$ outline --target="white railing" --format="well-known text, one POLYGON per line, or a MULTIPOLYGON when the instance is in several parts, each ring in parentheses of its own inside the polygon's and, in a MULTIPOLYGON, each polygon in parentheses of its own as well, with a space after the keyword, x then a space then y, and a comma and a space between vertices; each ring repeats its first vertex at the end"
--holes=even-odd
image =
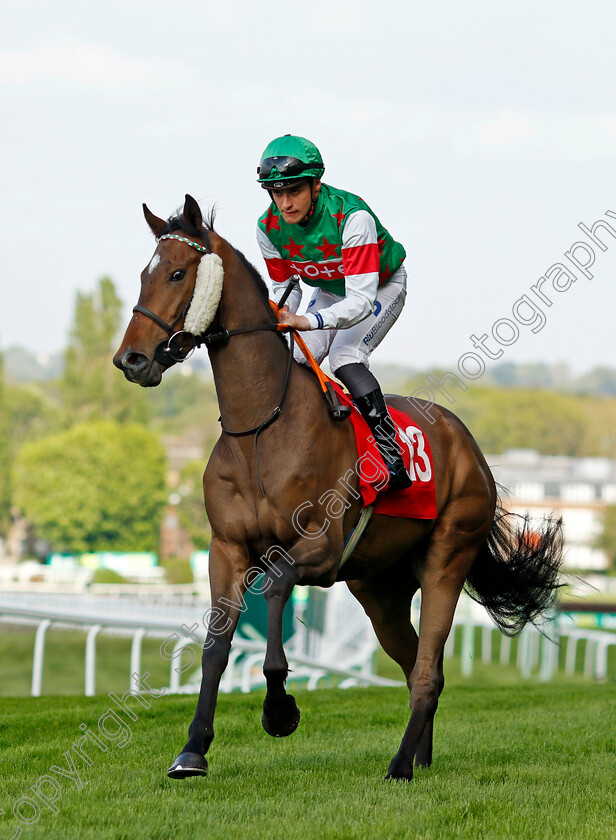
MULTIPOLYGON (((45 603, 39 595, 11 593, 10 598, 0 593, 0 624, 28 624, 36 627, 33 650, 31 696, 41 696, 47 632, 52 627, 79 629, 84 633, 84 694, 92 697, 96 691, 96 645, 100 634, 122 635, 131 638, 129 686, 136 691, 142 668, 142 639, 176 637, 173 659, 170 663, 168 692, 174 693, 197 692, 199 687, 200 669, 195 669, 183 684, 178 663, 180 649, 203 641, 205 632, 201 621, 209 603, 183 593, 151 603, 150 599, 113 599, 89 596, 49 595, 45 603), (199 627, 194 636, 186 635, 181 628, 182 624, 199 627)), ((459 652, 462 675, 471 677, 475 662, 517 666, 523 679, 536 675, 541 681, 550 681, 559 670, 568 676, 576 674, 578 658, 583 660, 581 675, 587 679, 604 680, 608 679, 609 649, 616 644, 616 633, 575 627, 562 616, 546 624, 542 632, 528 625, 513 644, 510 638, 502 635, 483 609, 464 597, 460 602, 445 649, 445 657, 450 658, 459 652)), ((326 592, 326 609, 322 634, 299 623, 300 629, 285 646, 292 673, 289 679, 303 681, 310 690, 316 688, 326 679, 340 685, 402 685, 373 673, 373 660, 377 645, 373 631, 362 610, 345 588, 334 588, 326 592)), ((262 666, 265 650, 265 640, 236 635, 227 668, 221 683, 221 692, 248 691, 264 685, 262 666)), ((417 627, 419 603, 417 598, 413 604, 413 621, 417 627)))
MULTIPOLYGON (((96 691, 96 642, 101 633, 109 633, 131 637, 129 686, 136 691, 138 687, 138 678, 142 671, 142 642, 145 637, 165 639, 174 636, 176 640, 171 661, 168 691, 172 693, 198 692, 201 669, 196 669, 185 684, 181 685, 181 671, 177 666, 181 649, 192 644, 204 642, 205 634, 202 618, 209 605, 204 600, 183 598, 152 604, 149 599, 106 599, 89 596, 72 596, 48 595, 46 603, 41 603, 41 595, 21 594, 18 598, 13 592, 10 598, 0 595, 0 623, 36 625, 33 654, 31 696, 41 696, 47 632, 50 627, 82 630, 85 634, 84 694, 92 697, 96 691), (185 634, 181 626, 198 626, 193 636, 185 634)), ((311 645, 308 653, 304 628, 287 642, 286 649, 293 680, 302 679, 311 688, 316 688, 325 677, 333 678, 341 685, 398 685, 397 681, 386 679, 373 673, 372 663, 377 644, 372 628, 355 600, 344 589, 345 597, 327 595, 327 623, 332 623, 331 613, 342 609, 353 632, 346 640, 338 636, 334 644, 324 635, 310 631, 311 645)), ((249 691, 264 684, 262 665, 265 653, 265 641, 261 639, 245 639, 236 633, 228 666, 223 678, 220 691, 249 691)))
POLYGON ((501 633, 485 611, 468 599, 462 599, 445 647, 445 658, 452 658, 456 650, 460 651, 462 676, 471 677, 476 659, 485 664, 513 665, 519 669, 521 677, 526 679, 535 675, 542 681, 549 681, 559 672, 571 677, 577 673, 578 650, 584 645, 582 677, 604 682, 608 677, 609 649, 616 645, 616 633, 576 627, 566 616, 556 615, 540 629, 528 624, 517 638, 515 657, 513 640, 501 633), (494 641, 500 639, 500 649, 497 657, 494 651, 494 641))

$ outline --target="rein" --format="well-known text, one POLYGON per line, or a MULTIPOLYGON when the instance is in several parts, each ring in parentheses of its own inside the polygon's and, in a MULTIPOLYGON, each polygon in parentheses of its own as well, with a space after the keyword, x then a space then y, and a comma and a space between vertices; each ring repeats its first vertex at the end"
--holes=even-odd
MULTIPOLYGON (((258 434, 277 419, 282 410, 282 406, 286 393, 289 380, 293 356, 293 349, 294 337, 292 332, 291 334, 289 351, 286 371, 281 395, 277 405, 270 416, 261 424, 250 429, 242 431, 231 431, 221 424, 222 431, 230 436, 240 437, 255 434, 255 449, 257 440, 258 434)), ((265 328, 266 325, 255 325, 255 327, 249 328, 241 331, 244 332, 265 328)), ((236 334, 236 331, 232 331, 229 335, 236 334)))
MULTIPOLYGON (((282 411, 282 407, 288 386, 293 358, 294 335, 291 331, 290 338, 290 345, 288 351, 288 358, 284 381, 281 395, 277 405, 271 414, 263 423, 250 429, 242 431, 232 431, 226 428, 221 421, 221 426, 223 433, 233 437, 241 437, 254 434, 254 453, 256 468, 256 475, 259 488, 263 498, 267 498, 260 477, 258 450, 258 442, 259 434, 278 419, 282 411)), ((241 332, 247 332, 250 330, 265 329, 270 325, 256 325, 252 327, 227 332, 229 336, 241 332)), ((277 325, 272 324, 271 326, 277 329, 277 325)))

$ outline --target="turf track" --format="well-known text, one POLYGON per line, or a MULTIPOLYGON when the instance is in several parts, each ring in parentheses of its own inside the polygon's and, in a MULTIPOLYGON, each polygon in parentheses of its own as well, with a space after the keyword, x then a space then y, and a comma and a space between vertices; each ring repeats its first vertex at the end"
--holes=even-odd
MULTIPOLYGON (((270 739, 260 727, 261 694, 221 696, 209 778, 172 782, 163 773, 183 741, 195 697, 162 697, 147 710, 137 706, 138 720, 129 722, 133 738, 121 749, 111 744, 106 754, 91 746, 92 767, 75 762, 86 784, 80 792, 71 780, 64 778, 56 815, 43 807, 39 821, 24 828, 23 837, 51 840, 166 840, 170 838, 303 838, 418 838, 436 840, 455 838, 574 838, 578 840, 616 838, 616 797, 613 790, 616 767, 616 686, 583 684, 476 686, 456 684, 447 686, 437 717, 435 763, 431 769, 418 772, 412 784, 383 782, 383 777, 407 719, 405 689, 362 689, 297 692, 303 716, 299 730, 287 740, 270 739)), ((10 809, 52 765, 66 766, 63 754, 80 737, 79 723, 94 727, 111 702, 105 695, 94 698, 3 699, 0 737, 2 772, 0 838, 11 838, 18 825, 10 809)))

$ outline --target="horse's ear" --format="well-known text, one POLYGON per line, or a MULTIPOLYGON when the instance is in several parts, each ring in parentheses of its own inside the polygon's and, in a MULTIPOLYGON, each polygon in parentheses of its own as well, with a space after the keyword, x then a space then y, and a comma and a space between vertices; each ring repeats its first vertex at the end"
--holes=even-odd
POLYGON ((183 211, 183 219, 196 230, 200 230, 203 226, 203 221, 201 211, 198 203, 191 195, 187 194, 185 196, 185 203, 183 211))
POLYGON ((157 239, 161 236, 167 226, 167 222, 154 215, 149 209, 145 203, 143 205, 143 212, 147 223, 157 239))

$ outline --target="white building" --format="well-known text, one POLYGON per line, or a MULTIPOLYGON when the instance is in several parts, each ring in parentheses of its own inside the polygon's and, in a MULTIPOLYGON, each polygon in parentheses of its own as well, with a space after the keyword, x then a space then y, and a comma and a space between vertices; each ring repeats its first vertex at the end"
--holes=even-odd
POLYGON ((541 455, 533 450, 509 450, 502 454, 486 456, 496 480, 508 492, 500 491, 506 509, 523 514, 528 512, 534 520, 541 520, 546 514, 553 513, 563 517, 565 545, 565 567, 601 572, 609 566, 609 559, 605 552, 592 546, 602 527, 602 514, 607 506, 616 504, 616 462, 603 458, 580 458, 541 455))

